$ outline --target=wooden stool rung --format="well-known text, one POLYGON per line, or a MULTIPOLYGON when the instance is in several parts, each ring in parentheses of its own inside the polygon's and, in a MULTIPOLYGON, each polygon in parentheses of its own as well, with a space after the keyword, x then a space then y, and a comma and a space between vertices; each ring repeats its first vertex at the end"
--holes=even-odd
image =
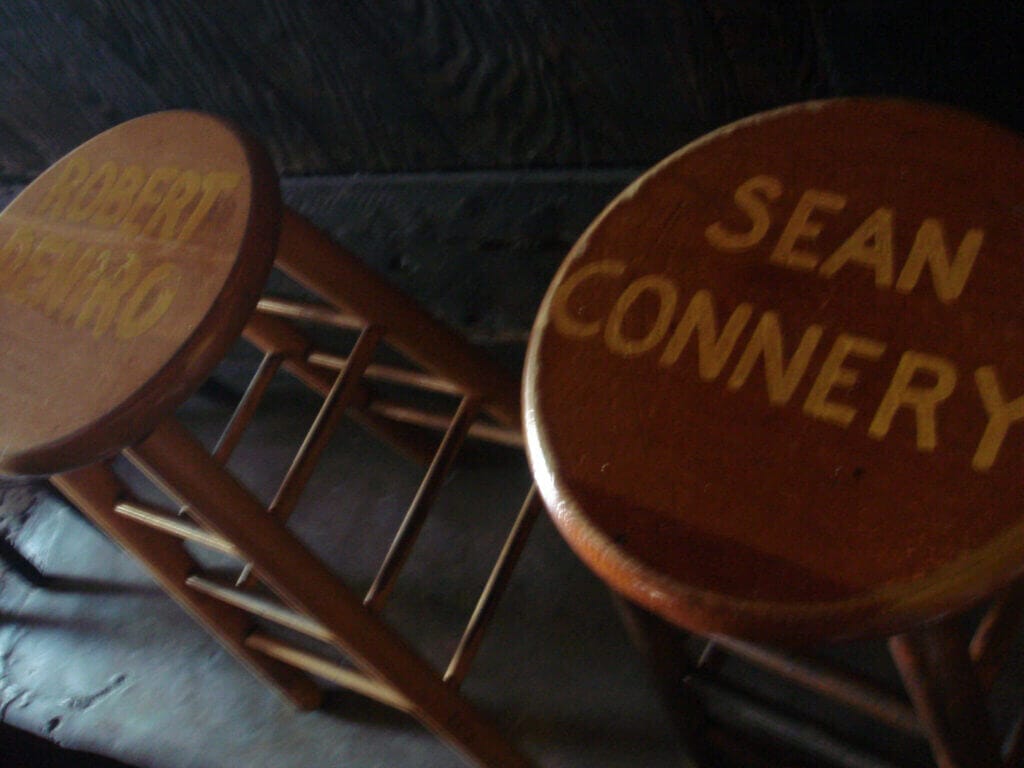
MULTIPOLYGON (((279 352, 285 355, 282 367, 306 386, 325 398, 333 387, 336 377, 322 367, 313 365, 306 359, 313 342, 287 321, 269 314, 257 313, 250 317, 243 334, 247 340, 265 353, 279 352)), ((395 427, 395 420, 370 411, 371 398, 369 391, 363 382, 354 383, 354 398, 350 404, 352 418, 419 461, 429 461, 431 454, 424 451, 422 442, 413 438, 408 431, 395 427)))
POLYGON ((250 591, 242 590, 229 583, 193 574, 186 581, 187 585, 205 594, 265 619, 326 643, 335 643, 336 639, 332 633, 320 623, 273 600, 250 591))
MULTIPOLYGON (((262 351, 284 354, 291 361, 304 360, 313 342, 297 328, 287 321, 278 317, 264 313, 254 312, 248 319, 243 329, 243 337, 262 351)), ((333 381, 333 377, 323 376, 328 382, 333 381)), ((329 382, 327 388, 331 387, 329 382)))
POLYGON ((1000 765, 999 753, 983 690, 970 657, 967 638, 956 616, 888 639, 890 652, 929 740, 937 764, 943 768, 989 768, 1000 765))
MULTIPOLYGON (((447 431, 452 419, 444 414, 430 412, 383 398, 375 398, 369 405, 369 411, 391 419, 438 431, 447 431)), ((511 447, 523 448, 524 444, 521 432, 515 429, 481 422, 477 422, 470 426, 468 437, 511 447)))
POLYGON ((462 683, 473 661, 505 590, 543 504, 534 485, 530 491, 518 514, 463 634, 444 676, 444 681, 456 687, 462 683))
POLYGON ((220 437, 213 452, 214 459, 224 465, 233 453, 262 400, 271 381, 278 371, 284 359, 284 354, 270 352, 266 353, 229 422, 220 437))
POLYGON ((478 412, 480 403, 476 397, 466 396, 462 400, 406 514, 376 577, 363 602, 372 611, 377 611, 382 607, 393 587, 398 574, 408 557, 431 507, 478 412))
MULTIPOLYGON (((298 379, 306 386, 322 396, 328 396, 336 380, 336 376, 321 368, 309 364, 306 359, 312 346, 312 340, 288 322, 278 317, 262 313, 253 313, 243 330, 244 338, 265 353, 279 353, 285 356, 283 368, 298 379)), ((360 386, 359 396, 353 404, 358 407, 367 405, 371 397, 365 387, 360 386)))
POLYGON ((485 409, 503 424, 518 427, 521 420, 518 381, 499 365, 489 360, 461 336, 440 322, 411 299, 397 291, 369 266, 336 244, 326 235, 300 216, 286 208, 283 213, 281 234, 275 258, 275 267, 304 287, 318 294, 336 306, 343 307, 371 322, 388 327, 388 343, 417 365, 451 380, 466 391, 481 394, 485 409))
MULTIPOLYGON (((347 364, 338 374, 317 415, 312 426, 306 435, 268 509, 269 514, 283 522, 290 517, 315 469, 320 456, 339 425, 346 410, 359 394, 360 378, 383 335, 383 329, 378 326, 367 326, 361 333, 352 351, 347 364)), ((239 586, 251 583, 252 566, 247 564, 238 581, 239 586)))
MULTIPOLYGON (((820 764, 842 766, 846 768, 897 768, 894 764, 876 755, 844 742, 818 724, 780 710, 740 690, 736 689, 717 678, 703 673, 696 673, 688 684, 708 706, 707 718, 710 723, 727 727, 730 747, 733 741, 731 731, 738 730, 744 733, 767 735, 775 743, 794 747, 804 756, 813 760, 812 765, 820 764)), ((747 752, 745 758, 753 757, 747 752)))
POLYGON ((383 329, 378 326, 368 326, 361 333, 344 368, 340 371, 315 420, 298 451, 269 509, 274 516, 283 521, 290 516, 322 452, 339 424, 345 410, 357 396, 360 378, 383 334, 383 329))
MULTIPOLYGON (((260 579, 287 604, 325 624, 336 637, 339 649, 357 666, 394 687, 401 687, 406 697, 414 704, 415 716, 480 765, 513 768, 529 764, 473 706, 443 681, 427 662, 390 629, 367 612, 359 599, 251 495, 236 479, 211 462, 207 451, 180 423, 168 418, 140 443, 124 450, 125 455, 182 503, 190 505, 200 522, 235 542, 248 559, 256 563, 260 579)), ((200 594, 184 585, 184 578, 181 587, 190 594, 200 594)))
MULTIPOLYGON (((374 364, 368 366, 365 371, 366 377, 440 393, 460 396, 464 393, 452 382, 442 377, 420 371, 385 365, 374 364)), ((341 370, 347 362, 348 358, 319 351, 313 351, 307 357, 308 362, 314 365, 334 370, 341 370)))
POLYGON ((124 492, 123 486, 110 468, 102 463, 51 477, 51 483, 96 524, 131 554, 140 560, 163 588, 242 662, 261 678, 267 681, 283 696, 301 709, 312 709, 320 704, 320 693, 313 681, 293 668, 265 655, 254 652, 243 642, 252 629, 252 617, 238 609, 188 588, 185 583, 188 576, 198 570, 198 565, 178 540, 115 511, 124 492))
POLYGON ((114 512, 160 531, 173 535, 179 538, 194 542, 236 558, 242 558, 242 555, 232 543, 215 533, 205 530, 200 526, 167 510, 135 502, 120 502, 114 508, 114 512))
POLYGON ((841 670, 820 661, 796 657, 753 644, 723 636, 715 636, 714 645, 749 663, 772 672, 803 687, 828 696, 904 732, 924 736, 924 730, 911 705, 877 686, 871 681, 845 670, 841 670))
POLYGON ((305 302, 270 296, 264 296, 259 301, 257 307, 258 312, 294 320, 306 321, 351 330, 361 330, 367 323, 360 318, 352 314, 339 311, 330 305, 305 302))
POLYGON ((700 670, 707 669, 717 669, 725 655, 723 651, 719 648, 714 640, 707 640, 697 657, 695 665, 696 669, 700 670))
POLYGON ((985 613, 974 632, 969 645, 970 656, 982 684, 986 689, 991 688, 998 675, 1000 669, 1013 649, 1015 640, 1024 618, 1024 587, 1017 585, 1003 592, 985 613))
POLYGON ((263 633, 256 631, 249 635, 244 642, 247 646, 269 656, 384 704, 405 712, 413 712, 413 706, 409 701, 393 688, 367 675, 263 633))

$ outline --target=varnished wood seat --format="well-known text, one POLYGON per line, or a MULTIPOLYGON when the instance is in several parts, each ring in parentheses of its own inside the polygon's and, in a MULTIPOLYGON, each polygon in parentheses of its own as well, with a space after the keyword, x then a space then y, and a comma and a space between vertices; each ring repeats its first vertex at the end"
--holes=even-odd
POLYGON ((262 148, 225 121, 193 112, 167 112, 136 119, 104 133, 70 153, 25 189, 0 216, 0 474, 47 476, 70 500, 143 562, 166 589, 242 661, 300 707, 316 706, 321 695, 307 671, 412 714, 477 764, 492 766, 526 765, 526 759, 457 692, 538 508, 531 493, 516 521, 446 674, 438 674, 378 617, 464 438, 472 436, 513 445, 520 443, 517 381, 281 203, 276 175, 262 148), (365 602, 355 595, 295 538, 285 525, 341 416, 348 414, 404 449, 428 458, 430 466, 365 602), (289 371, 324 398, 322 408, 268 508, 223 468, 278 370, 289 371), (172 411, 192 394, 241 334, 264 351, 264 359, 212 456, 175 418, 172 411), (450 411, 437 413, 376 396, 367 379, 447 395, 453 402, 450 411), (138 500, 105 460, 120 454, 140 469, 168 498, 163 508, 138 500), (239 587, 214 580, 184 548, 187 540, 238 558, 239 587), (257 627, 256 617, 331 645, 352 663, 339 663, 257 627), (358 337, 347 353, 316 348, 303 323, 355 331, 358 337), (318 298, 314 302, 261 296, 274 266, 318 298), (375 349, 385 344, 399 351, 412 367, 375 362, 375 349), (424 439, 421 427, 441 431, 441 438, 424 439))
MULTIPOLYGON (((619 593, 674 624, 779 671, 790 663, 749 641, 793 647, 858 637, 886 637, 940 765, 999 765, 972 656, 991 682, 993 638, 1002 635, 1013 599, 1002 599, 970 650, 955 617, 1011 585, 1024 568, 1021 467, 1024 444, 1024 341, 1021 203, 1024 186, 1024 141, 1005 130, 950 110, 896 101, 841 100, 802 105, 753 117, 712 133, 667 158, 623 192, 578 240, 547 293, 532 335, 525 381, 525 421, 531 466, 555 523, 579 555, 619 593)), ((873 696, 868 684, 852 683, 844 695, 865 710, 897 712, 888 722, 918 727, 905 705, 873 696)), ((793 663, 789 675, 836 691, 839 678, 793 663)))

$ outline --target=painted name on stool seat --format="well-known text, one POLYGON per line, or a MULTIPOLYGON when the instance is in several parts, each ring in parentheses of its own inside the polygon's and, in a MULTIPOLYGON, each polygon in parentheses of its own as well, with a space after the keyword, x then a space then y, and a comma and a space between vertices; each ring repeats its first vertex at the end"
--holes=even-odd
MULTIPOLYGON (((780 407, 789 405, 802 381, 811 382, 799 408, 802 414, 844 429, 861 422, 872 439, 885 440, 898 413, 909 410, 913 417, 915 446, 921 452, 932 452, 941 444, 941 407, 966 380, 986 417, 970 464, 981 473, 994 467, 1009 428, 1024 417, 1024 396, 1008 399, 996 368, 988 364, 964 373, 948 358, 918 349, 889 350, 887 341, 849 332, 826 333, 825 326, 814 323, 787 335, 780 312, 768 309, 756 316, 752 303, 719 308, 711 290, 703 287, 683 292, 678 282, 667 274, 646 274, 627 280, 627 262, 611 258, 586 263, 565 277, 551 298, 551 322, 559 334, 572 339, 600 339, 611 354, 629 359, 649 355, 657 368, 676 366, 688 345, 696 357, 698 377, 708 383, 722 378, 727 389, 737 391, 747 385, 756 366, 762 364, 768 403, 780 407), (888 350, 898 354, 888 373, 889 383, 878 403, 858 403, 849 398, 866 366, 879 365, 888 350), (569 309, 574 293, 591 280, 622 283, 616 298, 603 308, 587 307, 584 313, 569 309), (653 322, 640 333, 626 318, 640 301, 653 310, 653 322), (810 365, 820 349, 816 371, 810 365), (869 418, 857 419, 862 409, 869 418)), ((811 248, 824 225, 818 216, 843 210, 847 199, 839 193, 810 189, 801 196, 767 259, 777 267, 812 272, 828 280, 844 269, 867 269, 877 289, 906 293, 927 289, 919 285, 926 270, 931 274, 931 289, 942 304, 952 304, 962 295, 985 239, 984 229, 974 226, 961 235, 953 251, 939 218, 922 220, 906 257, 900 262, 893 245, 893 210, 877 207, 832 254, 819 254, 811 248)), ((722 253, 743 253, 762 244, 772 224, 769 203, 779 198, 784 188, 777 177, 758 175, 740 184, 733 198, 747 220, 745 229, 717 220, 703 230, 708 243, 722 253)))
POLYGON ((24 226, 17 229, 9 240, 0 247, 0 294, 28 308, 34 309, 59 322, 79 329, 88 328, 96 339, 109 333, 122 340, 132 339, 148 331, 166 314, 180 288, 183 270, 176 264, 168 261, 147 264, 136 252, 113 253, 110 249, 95 245, 84 246, 73 240, 49 232, 38 238, 32 227, 24 226))
POLYGON ((65 159, 52 185, 43 192, 24 222, 0 243, 0 294, 16 303, 42 313, 61 324, 88 330, 96 339, 108 335, 120 340, 134 339, 154 327, 168 311, 180 289, 184 275, 182 267, 167 258, 154 259, 146 242, 186 244, 241 185, 242 174, 232 171, 183 169, 169 165, 147 169, 137 164, 120 164, 111 160, 94 161, 80 154, 65 159), (105 231, 101 245, 91 241, 90 231, 105 231))
POLYGON ((74 223, 84 223, 104 229, 117 228, 126 235, 151 237, 161 240, 188 241, 208 216, 216 203, 239 187, 242 177, 238 172, 220 171, 201 172, 172 166, 161 166, 148 171, 136 163, 122 166, 110 160, 94 165, 87 157, 76 155, 67 159, 58 179, 43 197, 35 211, 37 216, 74 223))

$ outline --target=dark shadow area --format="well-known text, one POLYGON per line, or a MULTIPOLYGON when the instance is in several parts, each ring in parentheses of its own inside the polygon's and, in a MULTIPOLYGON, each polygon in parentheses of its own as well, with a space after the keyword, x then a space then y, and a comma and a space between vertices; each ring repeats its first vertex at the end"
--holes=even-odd
POLYGON ((30 734, 0 723, 0 752, 3 768, 133 768, 129 764, 85 752, 64 749, 43 738, 30 734))
POLYGON ((423 728, 413 718, 400 711, 355 693, 342 689, 332 689, 324 692, 322 709, 325 713, 348 722, 371 724, 396 731, 423 728))
POLYGON ((125 595, 134 595, 158 598, 162 598, 164 594, 156 585, 121 583, 84 577, 48 576, 44 587, 50 591, 59 592, 90 594, 125 595))
MULTIPOLYGON (((22 558, 24 563, 17 562, 5 554, 0 559, 16 574, 34 587, 57 593, 103 594, 112 595, 133 595, 153 597, 162 597, 163 593, 156 585, 122 583, 86 577, 72 576, 74 577, 43 574, 30 562, 17 553, 17 557, 22 558)), ((4 575, 0 570, 0 582, 4 575)))
POLYGON ((48 588, 52 587, 53 580, 42 572, 30 561, 26 558, 9 542, 2 536, 0 536, 0 561, 6 565, 15 573, 27 582, 37 587, 48 588))
POLYGON ((21 627, 38 629, 45 628, 71 630, 82 633, 98 634, 104 632, 108 626, 99 620, 91 621, 78 617, 72 619, 55 617, 41 614, 16 611, 12 612, 0 611, 0 626, 7 624, 17 625, 21 627))

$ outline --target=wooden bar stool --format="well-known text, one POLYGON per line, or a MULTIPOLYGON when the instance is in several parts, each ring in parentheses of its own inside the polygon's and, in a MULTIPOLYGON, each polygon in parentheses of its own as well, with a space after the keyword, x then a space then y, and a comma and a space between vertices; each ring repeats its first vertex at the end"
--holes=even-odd
MULTIPOLYGON (((660 653, 690 685, 678 697, 693 702, 714 653, 736 657, 828 695, 899 730, 925 735, 940 767, 1004 765, 984 703, 1021 612, 1022 594, 1012 585, 1024 568, 1024 424, 1024 257, 1024 141, 999 127, 947 109, 892 100, 851 99, 804 104, 748 118, 693 142, 646 173, 619 196, 580 238, 553 281, 532 333, 524 384, 525 429, 531 467, 555 523, 579 556, 616 591, 661 619, 713 642, 702 663, 660 653), (888 695, 864 678, 791 653, 794 649, 870 636, 886 639, 907 696, 888 695), (971 637, 965 611, 987 603, 994 604, 971 637)), ((861 766, 845 748, 830 747, 814 754, 861 766)), ((1019 729, 1005 753, 1008 766, 1023 760, 1019 729)), ((663 625, 644 642, 664 644, 663 625)), ((658 623, 641 611, 640 624, 658 623)))
POLYGON ((90 518, 144 563, 164 588, 243 662, 300 708, 315 707, 321 695, 308 672, 414 715, 472 762, 489 766, 521 766, 529 763, 458 691, 539 507, 531 492, 519 514, 446 674, 438 674, 378 616, 464 438, 475 437, 515 445, 520 444, 518 382, 282 204, 275 173, 262 148, 220 119, 192 112, 165 112, 133 120, 94 138, 48 169, 0 214, 0 472, 7 475, 45 475, 90 518), (340 581, 284 526, 330 437, 346 413, 407 450, 426 454, 431 464, 365 602, 340 581), (286 369, 323 396, 323 405, 269 508, 223 468, 277 370, 286 369), (241 333, 266 355, 212 456, 171 414, 202 382, 241 333), (201 544, 247 563, 235 585, 211 578, 184 546, 186 541, 201 544), (166 508, 140 502, 107 460, 121 453, 165 492, 166 508), (454 414, 378 397, 370 381, 451 397, 454 414), (325 353, 312 344, 307 324, 356 330, 358 336, 349 353, 325 353), (274 266, 302 285, 315 302, 260 296, 269 273, 274 266), (349 664, 289 643, 264 627, 268 622, 301 633, 341 652, 349 664), (407 368, 373 361, 382 344, 394 348, 413 364, 407 368), (425 440, 421 426, 440 431, 440 437, 425 440))

